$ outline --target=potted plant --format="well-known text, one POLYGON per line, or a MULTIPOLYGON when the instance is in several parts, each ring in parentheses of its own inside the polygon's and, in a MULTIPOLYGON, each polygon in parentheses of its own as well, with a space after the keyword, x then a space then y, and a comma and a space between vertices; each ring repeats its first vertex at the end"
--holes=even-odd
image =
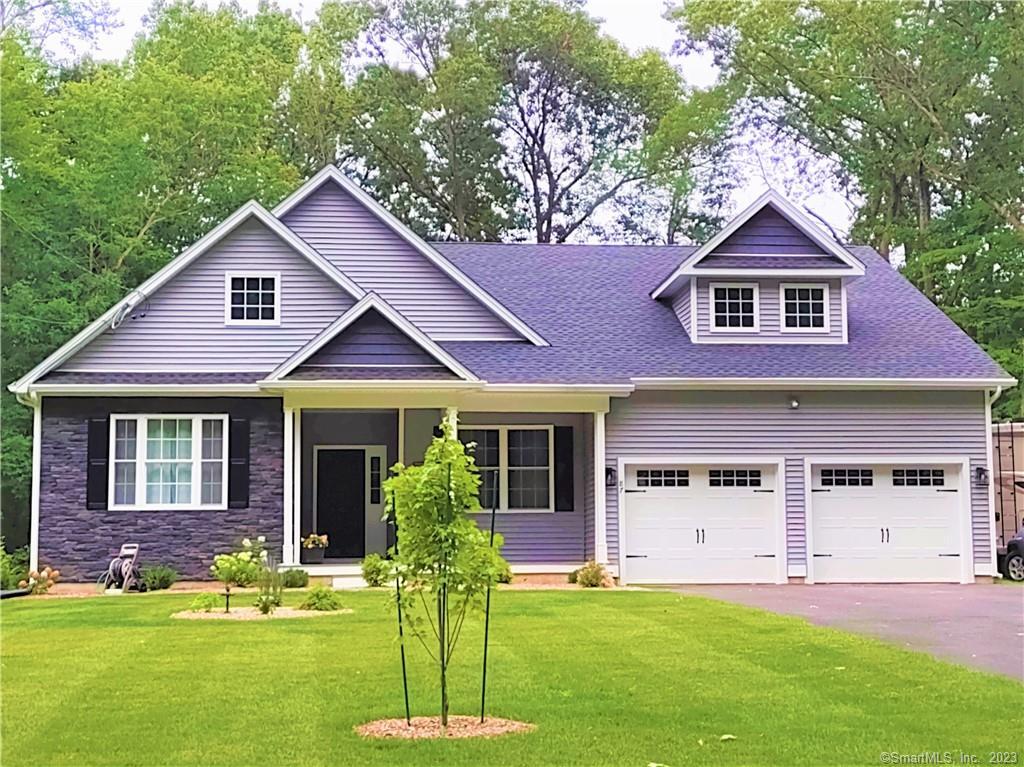
POLYGON ((328 543, 328 536, 325 534, 312 533, 301 540, 301 544, 304 551, 304 561, 308 563, 322 563, 324 559, 324 553, 328 543))

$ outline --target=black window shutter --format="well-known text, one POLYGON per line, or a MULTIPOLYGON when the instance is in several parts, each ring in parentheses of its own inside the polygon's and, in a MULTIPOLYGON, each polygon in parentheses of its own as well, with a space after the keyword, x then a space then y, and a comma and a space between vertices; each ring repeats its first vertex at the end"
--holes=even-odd
POLYGON ((86 508, 90 510, 103 510, 107 509, 108 481, 109 427, 109 417, 88 419, 86 500, 86 508))
POLYGON ((230 417, 229 446, 228 508, 236 509, 249 507, 250 464, 250 421, 246 418, 230 417))
POLYGON ((569 426, 556 426, 554 430, 555 457, 555 511, 574 511, 574 501, 573 428, 569 426))

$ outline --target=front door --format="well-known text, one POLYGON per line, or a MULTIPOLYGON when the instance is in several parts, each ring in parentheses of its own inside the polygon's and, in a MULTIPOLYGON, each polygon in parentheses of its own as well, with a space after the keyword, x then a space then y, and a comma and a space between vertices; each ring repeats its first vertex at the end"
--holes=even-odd
POLYGON ((365 452, 361 449, 319 449, 317 453, 316 472, 316 504, 317 532, 328 535, 328 546, 324 555, 329 558, 362 558, 365 554, 365 526, 366 514, 365 493, 366 477, 365 452))

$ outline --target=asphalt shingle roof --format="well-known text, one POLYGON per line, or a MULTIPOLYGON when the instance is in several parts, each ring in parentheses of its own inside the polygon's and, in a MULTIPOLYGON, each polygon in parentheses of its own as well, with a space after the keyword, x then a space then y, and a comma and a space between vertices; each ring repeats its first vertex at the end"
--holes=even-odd
POLYGON ((865 264, 866 276, 851 281, 848 286, 849 344, 692 344, 668 303, 652 300, 648 295, 694 249, 680 246, 553 245, 522 244, 437 243, 433 246, 552 344, 541 348, 522 342, 446 342, 442 346, 481 378, 491 383, 628 383, 632 377, 715 378, 719 377, 852 378, 998 378, 1007 376, 972 340, 870 247, 849 246, 849 250, 865 264))

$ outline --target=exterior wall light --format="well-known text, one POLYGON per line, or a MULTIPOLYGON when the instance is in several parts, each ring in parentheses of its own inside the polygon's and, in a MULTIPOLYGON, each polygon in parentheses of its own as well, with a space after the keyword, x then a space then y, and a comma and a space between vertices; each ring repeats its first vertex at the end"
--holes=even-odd
POLYGON ((606 467, 605 472, 605 483, 606 487, 613 487, 617 486, 617 470, 613 467, 606 467))
POLYGON ((795 410, 799 409, 800 405, 800 402, 798 398, 794 396, 792 396, 789 401, 789 405, 790 409, 795 410))

